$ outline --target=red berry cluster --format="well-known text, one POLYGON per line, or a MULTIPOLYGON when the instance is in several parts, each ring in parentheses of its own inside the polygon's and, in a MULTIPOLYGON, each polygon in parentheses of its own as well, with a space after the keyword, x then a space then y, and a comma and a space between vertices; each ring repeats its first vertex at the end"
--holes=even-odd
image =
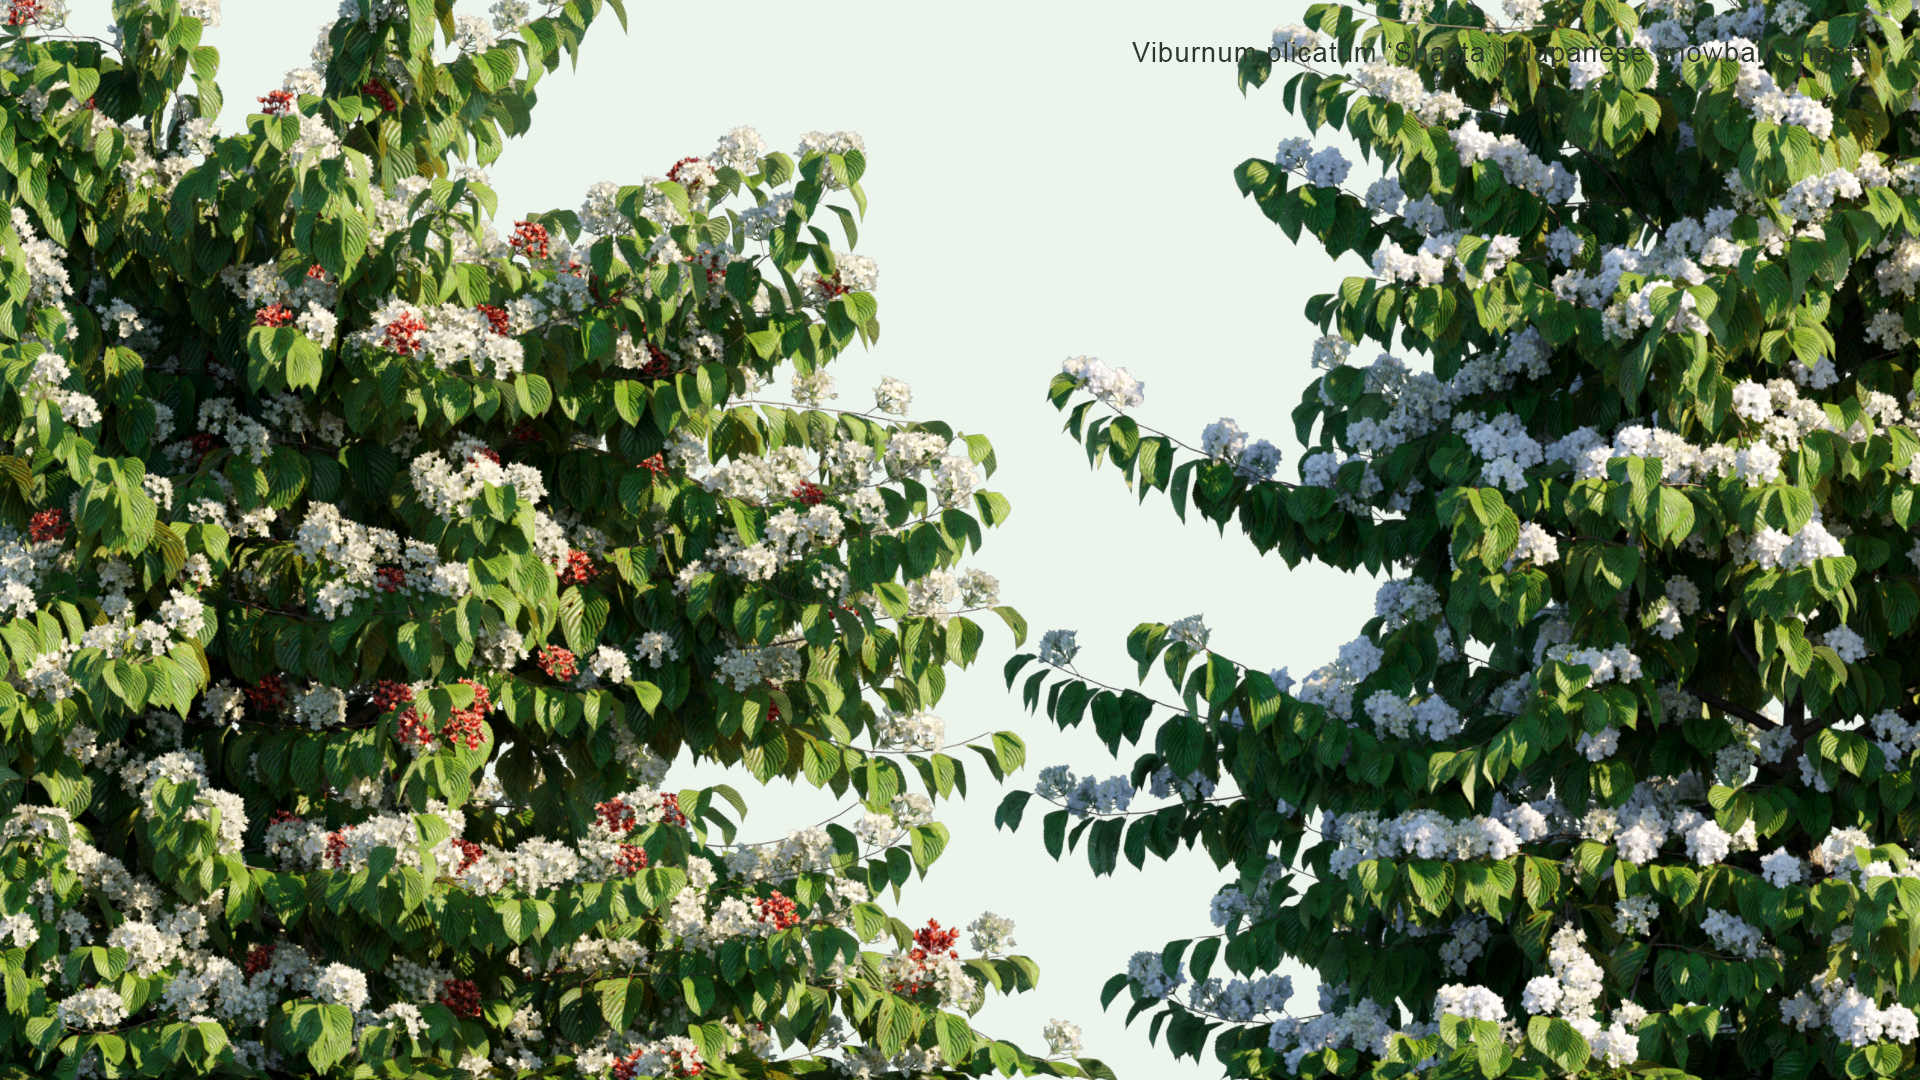
POLYGON ((294 320, 294 312, 283 304, 273 303, 255 311, 253 326, 280 327, 290 325, 294 320))
POLYGON ((685 826, 689 823, 686 815, 680 810, 678 794, 669 793, 660 795, 663 811, 663 820, 665 824, 677 826, 685 826))
POLYGON ((522 426, 514 431, 511 437, 517 442, 530 443, 542 441, 543 436, 537 427, 531 424, 522 426))
POLYGON ((824 299, 831 300, 853 291, 851 287, 841 284, 839 273, 837 271, 832 275, 814 275, 814 285, 822 292, 824 299))
POLYGON ((509 336, 509 314, 503 307, 481 303, 476 305, 476 309, 487 321, 491 332, 499 336, 509 336))
POLYGON ((384 566, 376 569, 375 574, 376 579, 375 586, 382 591, 389 593, 395 593, 400 591, 406 586, 406 575, 403 568, 390 566, 384 566))
POLYGON ((570 650, 552 645, 544 645, 536 653, 536 663, 548 676, 557 680, 569 680, 577 675, 578 669, 576 658, 570 650))
POLYGON ((421 338, 427 328, 419 316, 411 312, 404 312, 385 327, 386 346, 391 350, 404 356, 412 356, 418 353, 422 345, 421 338))
POLYGON ((484 849, 477 843, 461 839, 456 839, 451 842, 461 853, 461 861, 455 874, 464 874, 485 855, 484 849))
POLYGON ((267 969, 270 965, 277 946, 270 944, 254 946, 246 956, 243 967, 244 975, 250 977, 267 969))
POLYGON ((596 817, 609 831, 618 835, 627 835, 637 826, 637 816, 622 799, 616 798, 596 804, 596 817))
POLYGON ((30 520, 29 531, 31 538, 35 543, 63 539, 69 527, 65 509, 54 508, 37 512, 30 520))
POLYGON ((576 549, 570 549, 567 555, 565 564, 560 570, 558 577, 561 584, 574 585, 585 585, 597 576, 598 572, 589 554, 576 549))
POLYGON ((255 707, 265 711, 275 711, 287 702, 287 690, 278 674, 264 677, 252 687, 244 690, 245 695, 255 707))
POLYGON ((489 693, 485 686, 471 680, 463 679, 459 681, 473 689, 473 704, 466 709, 454 709, 444 731, 450 745, 464 744, 469 750, 477 750, 484 742, 483 719, 492 709, 489 693))
POLYGON ((657 453, 641 462, 640 466, 652 473, 656 479, 663 477, 667 474, 668 470, 663 453, 657 453))
POLYGON ((809 481, 803 481, 800 485, 792 490, 791 497, 808 506, 820 505, 824 498, 824 493, 819 486, 809 481))
POLYGON ((335 831, 328 834, 326 843, 325 858, 326 863, 337 870, 343 868, 346 856, 347 844, 341 831, 335 831))
POLYGON ((41 0, 11 0, 5 25, 12 26, 23 26, 31 22, 40 15, 41 0))
POLYGON ((410 685, 391 680, 378 680, 371 698, 374 704, 381 712, 390 711, 403 704, 410 703, 414 698, 414 693, 410 685))
POLYGON ((398 718, 398 727, 397 736, 402 744, 410 744, 423 749, 431 748, 434 736, 416 708, 409 707, 398 718))
POLYGON ((616 869, 623 875, 629 876, 648 866, 649 860, 646 851, 637 845, 622 843, 620 847, 620 852, 615 861, 616 869))
POLYGON ((286 810, 277 810, 270 819, 269 827, 286 823, 300 823, 305 820, 298 815, 286 810))
POLYGON ((190 436, 188 440, 198 454, 204 455, 214 449, 217 444, 217 438, 213 434, 202 432, 190 436))
POLYGON ((799 921, 795 902, 776 890, 769 897, 756 900, 758 922, 771 924, 775 930, 783 930, 796 925, 799 921))
POLYGON ((639 378, 649 381, 656 381, 664 379, 671 373, 672 359, 663 349, 650 341, 644 343, 651 359, 639 369, 639 378))
POLYGON ((481 1009, 481 995, 477 984, 471 980, 455 979, 448 981, 442 986, 439 997, 441 1003, 445 1005, 458 1016, 471 1018, 479 1016, 481 1009))
POLYGON ((501 458, 498 452, 490 448, 484 447, 473 452, 469 459, 473 464, 483 460, 496 464, 501 464, 501 458))
POLYGON ((936 919, 930 919, 927 926, 914 932, 915 949, 909 952, 909 959, 923 963, 930 959, 937 959, 941 953, 946 953, 947 957, 957 959, 958 955, 954 948, 960 932, 958 928, 942 929, 936 919))
POLYGON ((550 234, 544 226, 530 221, 520 221, 515 223, 515 228, 510 240, 510 245, 514 250, 530 259, 537 258, 543 260, 550 258, 550 234))
POLYGON ((384 111, 391 112, 397 110, 399 104, 397 100, 384 84, 377 80, 372 80, 364 84, 361 90, 362 94, 374 97, 384 111))
POLYGON ((292 112, 295 100, 294 94, 285 90, 277 90, 257 99, 265 114, 276 116, 286 115, 292 112))
POLYGON ((326 271, 321 265, 316 263, 311 265, 306 273, 308 279, 320 280, 324 281, 326 276, 326 271))

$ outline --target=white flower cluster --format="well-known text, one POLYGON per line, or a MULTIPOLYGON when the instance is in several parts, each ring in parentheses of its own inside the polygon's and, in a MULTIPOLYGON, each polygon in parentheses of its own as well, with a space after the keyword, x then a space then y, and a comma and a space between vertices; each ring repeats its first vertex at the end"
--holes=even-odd
POLYGON ((1200 450, 1212 460, 1234 465, 1241 474, 1250 480, 1270 480, 1282 458, 1282 452, 1265 438, 1249 444, 1248 436, 1233 419, 1224 417, 1203 431, 1200 450))
POLYGON ((1177 964, 1174 973, 1167 974, 1161 953, 1154 951, 1138 951, 1129 959, 1128 976, 1150 998, 1165 998, 1186 982, 1185 966, 1183 961, 1177 964))
MULTIPOLYGON (((1352 1048, 1368 1052, 1383 1053, 1393 1029, 1386 1012, 1371 999, 1362 999, 1343 1011, 1336 1011, 1324 1003, 1321 1014, 1303 1022, 1291 1017, 1284 1017, 1274 1022, 1269 1033, 1269 1048, 1282 1055, 1288 1071, 1297 1073, 1301 1061, 1307 1054, 1326 1049, 1352 1048)), ((1322 987, 1322 997, 1326 999, 1326 988, 1322 987)))
POLYGON ((1738 955, 1750 960, 1759 958, 1764 939, 1761 931, 1737 916, 1716 908, 1709 910, 1702 924, 1702 929, 1717 948, 1724 952, 1738 955))
POLYGON ((1270 974, 1251 980, 1237 978, 1224 982, 1218 978, 1211 978, 1192 987, 1188 994, 1190 1006, 1197 1011, 1220 1016, 1232 1022, 1245 1023, 1265 1015, 1281 1012, 1295 993, 1291 977, 1270 974))
POLYGON ((1399 66, 1381 58, 1361 65, 1350 76, 1352 84, 1370 97, 1398 105, 1427 125, 1446 123, 1457 119, 1467 111, 1466 103, 1451 91, 1429 92, 1420 74, 1411 68, 1399 66))
POLYGON ((1316 670, 1300 682, 1294 696, 1302 702, 1321 706, 1340 719, 1352 719, 1352 695, 1359 684, 1378 670, 1385 654, 1370 638, 1361 636, 1343 645, 1335 661, 1316 670))
POLYGON ((1374 603, 1374 615, 1382 620, 1382 632, 1388 633, 1405 626, 1438 618, 1442 612, 1437 590, 1431 583, 1419 579, 1388 579, 1377 588, 1374 603))
POLYGON ((1419 737, 1433 741, 1443 741, 1459 734, 1465 725, 1459 711, 1437 694, 1430 695, 1412 704, 1404 697, 1391 691, 1381 690, 1373 693, 1364 704, 1366 712, 1380 730, 1399 738, 1419 737))
POLYGON ((799 678, 803 670, 801 656, 798 650, 790 646, 777 644, 764 647, 732 647, 715 662, 715 677, 730 684, 737 691, 742 692, 770 684, 778 686, 799 678))
POLYGON ((1795 533, 1789 534, 1765 525, 1750 538, 1734 533, 1729 534, 1727 541, 1730 554, 1737 563, 1755 562, 1763 569, 1795 570, 1810 566, 1818 559, 1845 556, 1844 548, 1839 539, 1832 535, 1818 519, 1810 521, 1795 533))
POLYGON ((1849 982, 1824 974, 1815 979, 1809 988, 1780 1003, 1782 1019, 1802 1032, 1827 1025, 1843 1043, 1858 1047, 1884 1041, 1908 1044, 1920 1037, 1920 1019, 1911 1008, 1897 1003, 1881 1008, 1849 982))
POLYGON ((888 708, 883 717, 877 717, 874 724, 876 745, 883 748, 895 748, 939 753, 944 747, 946 726, 942 719, 924 710, 915 710, 900 714, 888 708))
POLYGON ((1076 1055, 1082 1051, 1081 1032, 1080 1026, 1058 1019, 1050 1019, 1043 1029, 1043 1037, 1051 1056, 1076 1055))
POLYGON ((313 502, 295 534, 296 551, 338 575, 316 590, 311 609, 328 620, 351 615, 356 604, 381 592, 401 594, 414 599, 435 595, 455 599, 470 591, 470 574, 465 561, 441 561, 434 546, 417 540, 402 541, 397 533, 386 529, 361 525, 341 517, 337 505, 313 502))
MULTIPOLYGON (((1829 108, 1816 99, 1796 91, 1788 93, 1779 86, 1760 62, 1748 58, 1763 55, 1757 45, 1741 36, 1730 36, 1721 41, 1708 41, 1701 44, 1700 52, 1708 57, 1735 61, 1739 66, 1739 74, 1733 88, 1736 96, 1751 109, 1757 121, 1802 127, 1817 141, 1827 140, 1833 133, 1833 115, 1829 108)), ((1674 61, 1676 66, 1682 61, 1676 56, 1674 61)))
POLYGON ((1564 203, 1573 196, 1578 186, 1577 178, 1558 161, 1549 165, 1531 151, 1516 137, 1510 134, 1497 136, 1481 130, 1477 119, 1471 119, 1451 133, 1463 167, 1482 161, 1492 161, 1499 165, 1507 182, 1538 195, 1550 203, 1564 203))
POLYGON ((1038 651, 1038 659, 1040 663, 1058 667, 1070 665, 1080 649, 1075 640, 1076 630, 1051 630, 1043 634, 1038 651))
POLYGON ((382 349, 408 356, 426 356, 439 371, 449 371, 462 363, 474 376, 509 381, 524 368, 524 351, 518 339, 495 331, 484 314, 473 308, 450 303, 424 308, 395 298, 370 315, 370 327, 350 335, 348 340, 356 349, 382 349))
POLYGON ((1328 864, 1334 873, 1343 876, 1354 867, 1368 860, 1413 855, 1420 858, 1460 861, 1488 857, 1501 860, 1519 852, 1521 841, 1511 828, 1495 818, 1483 815, 1455 821, 1434 810, 1412 810, 1386 821, 1372 811, 1352 813, 1339 817, 1333 833, 1338 845, 1328 864))
POLYGON ((1103 781, 1097 781, 1091 776, 1077 779, 1067 766, 1052 766, 1040 772, 1034 791, 1042 798, 1064 803, 1071 816, 1082 818, 1094 814, 1107 814, 1124 812, 1137 792, 1126 776, 1115 776, 1103 781))
POLYGON ((1653 861, 1670 838, 1683 838, 1689 856, 1700 866, 1715 865, 1735 851, 1757 850, 1759 843, 1755 822, 1749 820, 1738 832, 1728 833, 1709 818, 1683 804, 1686 800, 1699 797, 1700 778, 1690 773, 1672 782, 1663 784, 1637 783, 1626 804, 1615 811, 1613 841, 1621 861, 1640 866, 1653 861))
POLYGON ((533 466, 517 463, 502 463, 496 454, 480 440, 464 435, 457 438, 448 452, 428 451, 414 458, 409 467, 414 490, 430 511, 450 521, 471 516, 474 501, 482 497, 489 486, 498 489, 512 486, 518 499, 537 505, 546 495, 543 474, 533 466))
POLYGON ((1112 369, 1096 358, 1081 356, 1068 358, 1063 364, 1063 372, 1084 382, 1085 388, 1098 399, 1117 411, 1142 404, 1144 400, 1144 383, 1130 375, 1126 369, 1112 369))

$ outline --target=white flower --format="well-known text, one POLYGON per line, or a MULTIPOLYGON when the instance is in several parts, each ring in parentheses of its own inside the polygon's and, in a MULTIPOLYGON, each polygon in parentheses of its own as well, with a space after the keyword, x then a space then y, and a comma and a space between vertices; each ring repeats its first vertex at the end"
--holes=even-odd
POLYGON ((883 412, 895 415, 906 416, 911 399, 911 391, 907 383, 889 376, 883 376, 881 383, 874 390, 876 405, 883 412))
POLYGON ((1050 1055, 1077 1055, 1081 1050, 1081 1028, 1075 1024, 1057 1019, 1052 1019, 1044 1027, 1043 1036, 1048 1046, 1050 1055))

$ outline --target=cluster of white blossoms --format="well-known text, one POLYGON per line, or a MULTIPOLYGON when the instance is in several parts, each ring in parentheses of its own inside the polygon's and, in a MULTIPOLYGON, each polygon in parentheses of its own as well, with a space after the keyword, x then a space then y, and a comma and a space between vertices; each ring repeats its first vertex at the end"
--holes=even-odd
POLYGON ((1404 626, 1437 618, 1442 612, 1438 591, 1431 583, 1418 579, 1390 579, 1377 587, 1374 602, 1374 615, 1382 620, 1382 631, 1389 633, 1404 626))
MULTIPOLYGON (((1817 142, 1829 139, 1833 131, 1832 111, 1818 100, 1795 90, 1791 94, 1783 90, 1755 57, 1762 55, 1757 45, 1744 37, 1730 35, 1721 40, 1700 42, 1700 54, 1718 60, 1732 60, 1739 64, 1740 71, 1733 88, 1740 101, 1751 109, 1757 122, 1803 127, 1817 142)), ((1761 9, 1761 5, 1755 4, 1748 10, 1761 9)), ((1679 57, 1674 58, 1675 67, 1681 62, 1679 57)))
POLYGON ((1781 1002, 1781 1018, 1802 1032, 1825 1026, 1830 1028, 1839 1040, 1852 1046, 1861 1047, 1885 1041, 1908 1045, 1920 1037, 1920 1019, 1911 1008, 1893 1001, 1882 1009, 1850 982, 1832 974, 1816 976, 1810 987, 1781 1002))
POLYGON ((347 339, 355 349, 391 351, 405 357, 423 357, 444 373, 464 364, 461 373, 508 382, 524 368, 524 350, 519 340, 509 334, 512 324, 496 325, 482 312, 472 307, 449 303, 424 308, 395 298, 370 315, 368 328, 354 333, 347 339))
POLYGON ((874 391, 876 407, 883 412, 894 415, 903 416, 907 415, 912 396, 911 389, 905 381, 889 376, 883 376, 881 381, 874 391))
POLYGON ((1469 166, 1481 161, 1491 161, 1499 165, 1508 183, 1532 192, 1550 203, 1565 203, 1578 189, 1578 178, 1559 162, 1548 164, 1532 152, 1516 137, 1510 134, 1496 136, 1480 129, 1477 119, 1470 118, 1466 123, 1451 132, 1462 166, 1469 166))
POLYGON ((1720 951, 1753 960, 1759 958, 1765 938, 1761 931, 1737 916, 1716 908, 1709 910, 1701 928, 1720 951))
POLYGON ((1300 681, 1294 695, 1300 702, 1322 706, 1331 714, 1343 720, 1352 719, 1352 697, 1357 686, 1379 669, 1384 655, 1380 647, 1367 637, 1361 636, 1341 646, 1336 660, 1312 672, 1300 681))
POLYGON ((1071 663, 1081 649, 1075 640, 1077 632, 1072 630, 1052 630, 1046 632, 1041 639, 1038 651, 1038 659, 1040 663, 1063 668, 1071 663))
POLYGON ((1418 737, 1433 741, 1443 741, 1459 734, 1464 727, 1464 721, 1458 710, 1436 693, 1410 703, 1403 695, 1387 690, 1374 691, 1366 700, 1363 708, 1379 730, 1398 738, 1418 737))
POLYGON ((793 646, 775 643, 764 647, 730 646, 715 662, 715 677, 741 692, 769 685, 777 686, 801 678, 803 667, 800 652, 793 646))
POLYGON ((482 498, 488 488, 502 489, 511 486, 519 499, 536 504, 546 497, 544 478, 539 469, 527 464, 501 462, 498 455, 482 441, 471 436, 459 436, 448 452, 430 451, 417 455, 408 466, 414 491, 430 511, 450 522, 471 516, 475 500, 482 498))
POLYGON ((1846 553, 1840 539, 1832 534, 1820 520, 1810 520, 1792 535, 1766 525, 1749 538, 1736 532, 1728 534, 1727 543, 1729 552, 1738 563, 1752 562, 1767 570, 1779 569, 1792 570, 1810 566, 1818 559, 1843 557, 1846 553))
POLYGON ((1069 358, 1063 363, 1062 372, 1085 382, 1085 388, 1097 398, 1117 411, 1140 405, 1144 400, 1144 383, 1130 375, 1126 369, 1112 369, 1096 358, 1082 356, 1069 358))
POLYGON ((1282 1012, 1294 993, 1292 977, 1268 974, 1251 980, 1236 978, 1224 981, 1216 977, 1194 984, 1188 992, 1189 1006, 1196 1011, 1212 1014, 1238 1024, 1256 1021, 1265 1015, 1282 1012))
POLYGON ((1067 1056, 1078 1055, 1082 1050, 1082 1030, 1078 1025, 1058 1019, 1050 1019, 1043 1029, 1043 1038, 1046 1043, 1050 1056, 1067 1056))
POLYGON ((876 745, 882 748, 893 748, 937 753, 945 747, 946 724, 942 719, 924 710, 914 710, 902 713, 888 709, 874 721, 874 736, 876 745))
POLYGON ((1690 772, 1672 782, 1657 784, 1643 781, 1637 784, 1625 805, 1612 812, 1608 827, 1620 861, 1635 865, 1645 865, 1656 859, 1665 845, 1674 840, 1683 841, 1688 855, 1700 866, 1716 865, 1732 852, 1758 850, 1759 842, 1756 826, 1751 819, 1731 834, 1687 803, 1698 801, 1704 795, 1700 779, 1690 772))
POLYGON ((97 401, 87 393, 67 388, 67 384, 74 379, 74 374, 64 358, 50 350, 40 352, 35 360, 22 396, 25 400, 48 403, 66 423, 80 429, 90 428, 101 423, 102 415, 97 401))
POLYGON ((1282 459, 1282 452, 1265 438, 1249 443, 1247 434, 1232 418, 1224 418, 1207 426, 1202 435, 1201 452, 1213 460, 1233 465, 1240 474, 1252 481, 1270 480, 1282 459))
POLYGON ((1049 767, 1041 770, 1033 792, 1041 798, 1063 803, 1074 817, 1124 812, 1137 792, 1126 776, 1114 776, 1105 781, 1098 781, 1091 776, 1079 778, 1065 765, 1049 767))
POLYGON ((1401 107, 1427 125, 1447 123, 1457 119, 1468 111, 1467 103, 1451 91, 1429 92, 1418 71, 1381 59, 1362 64, 1351 73, 1350 79, 1353 85, 1372 98, 1401 107))
POLYGON ((1555 931, 1548 953, 1548 964, 1551 974, 1541 974, 1527 981, 1520 1005, 1533 1015, 1548 1013, 1569 1019, 1592 1016, 1594 1005, 1604 991, 1607 974, 1586 950, 1586 930, 1563 925, 1555 931))
POLYGON ((1327 987, 1322 986, 1322 1013, 1303 1022, 1293 1017, 1283 1017, 1275 1021, 1269 1030, 1269 1048, 1282 1056, 1289 1072, 1296 1072, 1306 1054, 1322 1050, 1350 1048, 1373 1053, 1386 1053, 1389 1038, 1395 1031, 1385 1011, 1372 999, 1361 999, 1342 1011, 1332 1009, 1327 987))
POLYGON ((336 505, 314 502, 295 533, 295 549, 303 556, 319 563, 335 576, 315 591, 311 610, 329 620, 351 615, 356 604, 380 594, 398 594, 409 597, 437 596, 456 599, 470 591, 470 572, 464 560, 442 561, 435 546, 416 540, 403 541, 393 530, 365 526, 342 517, 336 505))
POLYGON ((1344 876, 1347 871, 1367 860, 1412 855, 1419 858, 1458 861, 1482 858, 1504 859, 1519 852, 1521 840, 1507 825, 1493 817, 1482 815, 1455 821, 1434 810, 1411 810, 1385 821, 1377 813, 1366 811, 1342 815, 1322 831, 1338 843, 1328 862, 1333 873, 1344 876))
POLYGON ((1388 282, 1415 282, 1429 287, 1444 282, 1449 267, 1454 268, 1461 279, 1470 282, 1489 278, 1497 274, 1521 254, 1518 238, 1506 235, 1482 236, 1457 232, 1441 232, 1427 237, 1416 251, 1409 252, 1392 245, 1381 246, 1373 256, 1372 267, 1376 276, 1388 282), (1477 272, 1472 269, 1470 261, 1475 254, 1481 254, 1485 262, 1477 272))

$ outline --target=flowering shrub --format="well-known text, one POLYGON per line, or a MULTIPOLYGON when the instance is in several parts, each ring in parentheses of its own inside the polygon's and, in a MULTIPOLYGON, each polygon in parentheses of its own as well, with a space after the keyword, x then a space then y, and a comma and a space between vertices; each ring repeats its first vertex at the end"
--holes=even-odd
MULTIPOLYGON (((830 209, 853 245, 867 162, 857 135, 810 133, 791 157, 739 127, 713 153, 631 186, 595 184, 581 210, 499 217, 483 169, 528 123, 537 81, 578 50, 602 3, 495 3, 487 19, 440 1, 353 0, 239 134, 217 131, 216 0, 116 0, 114 42, 60 36, 56 4, 16 4, 0 46, 8 216, 0 224, 1 636, 10 670, 0 692, 1 1062, 31 1076, 767 1076, 943 1070, 1111 1076, 1098 1062, 1035 1058, 970 1027, 985 991, 1027 989, 1038 976, 999 918, 985 915, 976 954, 932 953, 874 900, 924 872, 950 840, 934 809, 967 785, 936 709, 950 665, 969 665, 985 636, 972 614, 991 608, 1024 635, 990 575, 964 563, 1009 507, 983 486, 995 460, 984 436, 828 407, 835 356, 877 334, 874 266, 810 223, 830 209), (666 765, 682 753, 849 796, 865 820, 798 828, 766 843, 737 845, 733 789, 668 790, 666 765), (761 392, 789 364, 800 406, 761 392)), ((997 779, 1023 763, 1020 740, 1004 732, 970 745, 997 779)), ((904 414, 910 394, 890 380, 884 397, 904 414)))
POLYGON ((1048 768, 1037 791, 1008 795, 997 820, 1017 826, 1034 796, 1055 802, 1043 829, 1054 856, 1084 839, 1097 874, 1198 843, 1233 876, 1212 902, 1213 933, 1142 951, 1106 987, 1181 1055, 1213 1050, 1233 1076, 1614 1074, 1805 1077, 1916 1075, 1920 866, 1913 852, 1920 679, 1920 417, 1913 338, 1920 333, 1920 167, 1912 4, 1783 0, 1716 12, 1706 4, 1505 0, 1500 10, 1403 0, 1371 12, 1323 3, 1240 63, 1243 87, 1294 61, 1283 102, 1312 128, 1343 128, 1380 172, 1355 178, 1341 150, 1294 138, 1236 170, 1240 189, 1289 235, 1370 260, 1373 271, 1307 303, 1320 369, 1292 416, 1305 453, 1294 482, 1277 475, 1278 451, 1224 418, 1189 445, 1137 421, 1144 395, 1098 360, 1072 358, 1050 391, 1092 459, 1282 557, 1386 575, 1360 634, 1302 678, 1233 661, 1197 618, 1138 626, 1127 641, 1143 682, 1158 664, 1175 689, 1167 704, 1078 674, 1074 634, 1057 630, 1007 666, 1009 686, 1031 662, 1023 699, 1069 727, 1089 717, 1109 748, 1148 738, 1147 718, 1167 709, 1129 774, 1101 782, 1048 768), (1318 971, 1319 1003, 1290 1003, 1289 963, 1318 971), (1130 811, 1138 788, 1169 803, 1130 811))

